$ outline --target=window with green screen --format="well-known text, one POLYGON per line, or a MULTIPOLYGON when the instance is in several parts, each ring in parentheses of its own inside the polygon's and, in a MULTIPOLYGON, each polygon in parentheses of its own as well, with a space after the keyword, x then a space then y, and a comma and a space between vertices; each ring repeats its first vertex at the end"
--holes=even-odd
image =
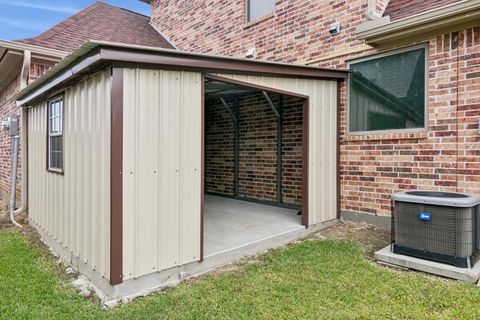
POLYGON ((421 128, 425 127, 425 92, 426 48, 423 48, 394 53, 350 64, 349 97, 349 132, 421 128))

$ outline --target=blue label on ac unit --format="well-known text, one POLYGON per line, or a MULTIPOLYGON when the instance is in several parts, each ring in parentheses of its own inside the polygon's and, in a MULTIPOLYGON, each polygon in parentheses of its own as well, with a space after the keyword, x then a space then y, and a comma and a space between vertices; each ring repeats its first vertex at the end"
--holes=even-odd
POLYGON ((431 214, 427 212, 419 212, 419 219, 423 221, 430 221, 431 219, 431 214))

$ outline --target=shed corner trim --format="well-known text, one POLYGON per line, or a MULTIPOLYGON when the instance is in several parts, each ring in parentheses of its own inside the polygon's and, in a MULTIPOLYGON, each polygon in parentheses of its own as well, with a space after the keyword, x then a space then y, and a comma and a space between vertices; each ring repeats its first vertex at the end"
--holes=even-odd
POLYGON ((123 282, 123 176, 122 172, 123 168, 123 94, 124 71, 123 68, 113 67, 112 72, 111 99, 111 136, 110 173, 110 284, 115 285, 123 282))

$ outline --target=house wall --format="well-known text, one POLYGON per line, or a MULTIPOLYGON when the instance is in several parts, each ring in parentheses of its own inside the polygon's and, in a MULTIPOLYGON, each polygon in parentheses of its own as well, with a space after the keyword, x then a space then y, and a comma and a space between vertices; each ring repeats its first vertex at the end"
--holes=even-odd
POLYGON ((45 100, 28 109, 28 138, 29 142, 28 155, 29 187, 28 185, 29 217, 31 223, 49 236, 98 275, 108 280, 110 275, 110 148, 111 71, 108 70, 76 85, 64 92, 64 175, 46 171, 47 147, 47 109, 45 100))
POLYGON ((479 27, 452 33, 443 34, 427 39, 429 53, 428 116, 428 130, 424 132, 412 133, 358 136, 344 134, 346 127, 345 86, 342 87, 341 117, 342 121, 342 174, 342 207, 344 211, 362 212, 380 215, 388 215, 391 209, 390 196, 394 191, 411 189, 441 190, 474 193, 478 194, 480 190, 480 137, 478 124, 480 113, 480 46, 479 27))
MULTIPOLYGON (((404 46, 427 42, 429 48, 428 125, 426 132, 412 134, 399 131, 394 133, 351 136, 346 133, 347 108, 346 103, 346 83, 341 84, 340 105, 341 173, 341 207, 343 211, 360 212, 376 215, 389 215, 391 211, 390 195, 396 191, 414 188, 479 193, 480 189, 480 144, 478 130, 478 121, 480 110, 480 42, 479 25, 473 28, 444 33, 402 44, 404 46)), ((356 26, 367 21, 365 15, 368 0, 335 1, 297 0, 277 1, 275 13, 252 23, 245 23, 244 0, 217 3, 213 1, 191 1, 153 0, 152 5, 152 23, 183 50, 243 57, 248 47, 256 46, 258 59, 297 63, 323 67, 346 68, 348 60, 392 49, 395 45, 378 49, 372 47, 357 39, 356 26), (328 32, 328 26, 335 21, 341 22, 342 32, 332 37, 328 32)), ((378 13, 387 1, 376 1, 378 13)))
POLYGON ((205 192, 226 194, 227 195, 234 195, 235 187, 235 165, 234 158, 235 136, 235 123, 230 114, 221 103, 217 102, 207 102, 205 108, 205 192))
POLYGON ((308 126, 309 144, 308 169, 309 175, 308 179, 309 193, 308 201, 309 225, 312 225, 332 220, 336 218, 337 177, 336 172, 337 163, 336 159, 337 119, 337 81, 284 78, 261 76, 218 74, 223 77, 294 93, 309 96, 309 121, 308 126))
MULTIPOLYGON (((11 147, 12 149, 11 139, 7 132, 1 131, 0 136, 0 197, 7 198, 10 191, 11 165, 11 147)), ((16 106, 14 97, 20 88, 20 74, 0 93, 0 120, 4 120, 10 116, 15 115, 20 115, 20 111, 16 106)), ((17 192, 19 196, 20 190, 19 183, 17 185, 17 192)), ((20 182, 21 176, 20 169, 17 182, 20 182)))
MULTIPOLYGON (((11 138, 5 131, 0 131, 0 198, 7 198, 10 192, 11 168, 11 150, 12 146, 11 142, 11 138)), ((20 108, 17 108, 15 102, 15 96, 21 89, 20 73, 0 94, 0 120, 4 120, 10 116, 21 116, 21 112, 20 108)), ((28 83, 32 82, 40 75, 49 70, 52 64, 50 64, 43 62, 33 61, 30 66, 29 78, 28 83)), ((20 198, 21 194, 21 155, 20 155, 22 146, 20 141, 19 148, 18 168, 17 179, 17 190, 16 188, 17 202, 20 198)), ((20 135, 22 129, 20 121, 20 135)))
POLYGON ((123 184, 123 281, 184 264, 200 259, 201 180, 202 113, 201 74, 196 72, 132 69, 124 69, 124 95, 123 184))
MULTIPOLYGON (((239 95, 239 118, 240 122, 239 147, 239 196, 253 199, 277 202, 277 117, 261 92, 239 95)), ((235 127, 233 118, 220 101, 207 104, 205 118, 206 118, 205 169, 206 192, 210 192, 234 195, 235 187, 235 167, 234 158, 235 136, 235 127)), ((303 100, 299 98, 282 96, 283 116, 282 194, 284 203, 294 205, 302 205, 302 144, 303 100)), ((271 98, 274 103, 278 104, 278 96, 271 93, 271 98)), ((229 101, 230 105, 234 106, 234 101, 229 101)))

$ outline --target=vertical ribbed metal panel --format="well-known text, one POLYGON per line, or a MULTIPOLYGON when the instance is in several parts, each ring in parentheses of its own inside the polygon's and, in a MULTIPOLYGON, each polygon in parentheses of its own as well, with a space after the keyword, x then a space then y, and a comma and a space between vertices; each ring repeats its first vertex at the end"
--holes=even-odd
POLYGON ((76 85, 64 92, 64 175, 47 172, 46 168, 47 122, 47 113, 46 102, 39 103, 28 111, 29 123, 28 131, 29 211, 30 219, 43 229, 60 244, 108 280, 110 263, 110 152, 110 117, 111 71, 108 70, 76 85))
POLYGON ((139 277, 143 275, 199 260, 200 255, 201 177, 201 118, 201 73, 159 70, 125 69, 124 80, 124 174, 123 222, 124 280, 139 277))
POLYGON ((337 189, 337 179, 336 175, 337 171, 336 148, 337 130, 336 126, 337 120, 337 81, 288 78, 257 76, 217 74, 219 76, 290 92, 310 96, 309 120, 309 224, 311 225, 331 220, 336 219, 337 189))

